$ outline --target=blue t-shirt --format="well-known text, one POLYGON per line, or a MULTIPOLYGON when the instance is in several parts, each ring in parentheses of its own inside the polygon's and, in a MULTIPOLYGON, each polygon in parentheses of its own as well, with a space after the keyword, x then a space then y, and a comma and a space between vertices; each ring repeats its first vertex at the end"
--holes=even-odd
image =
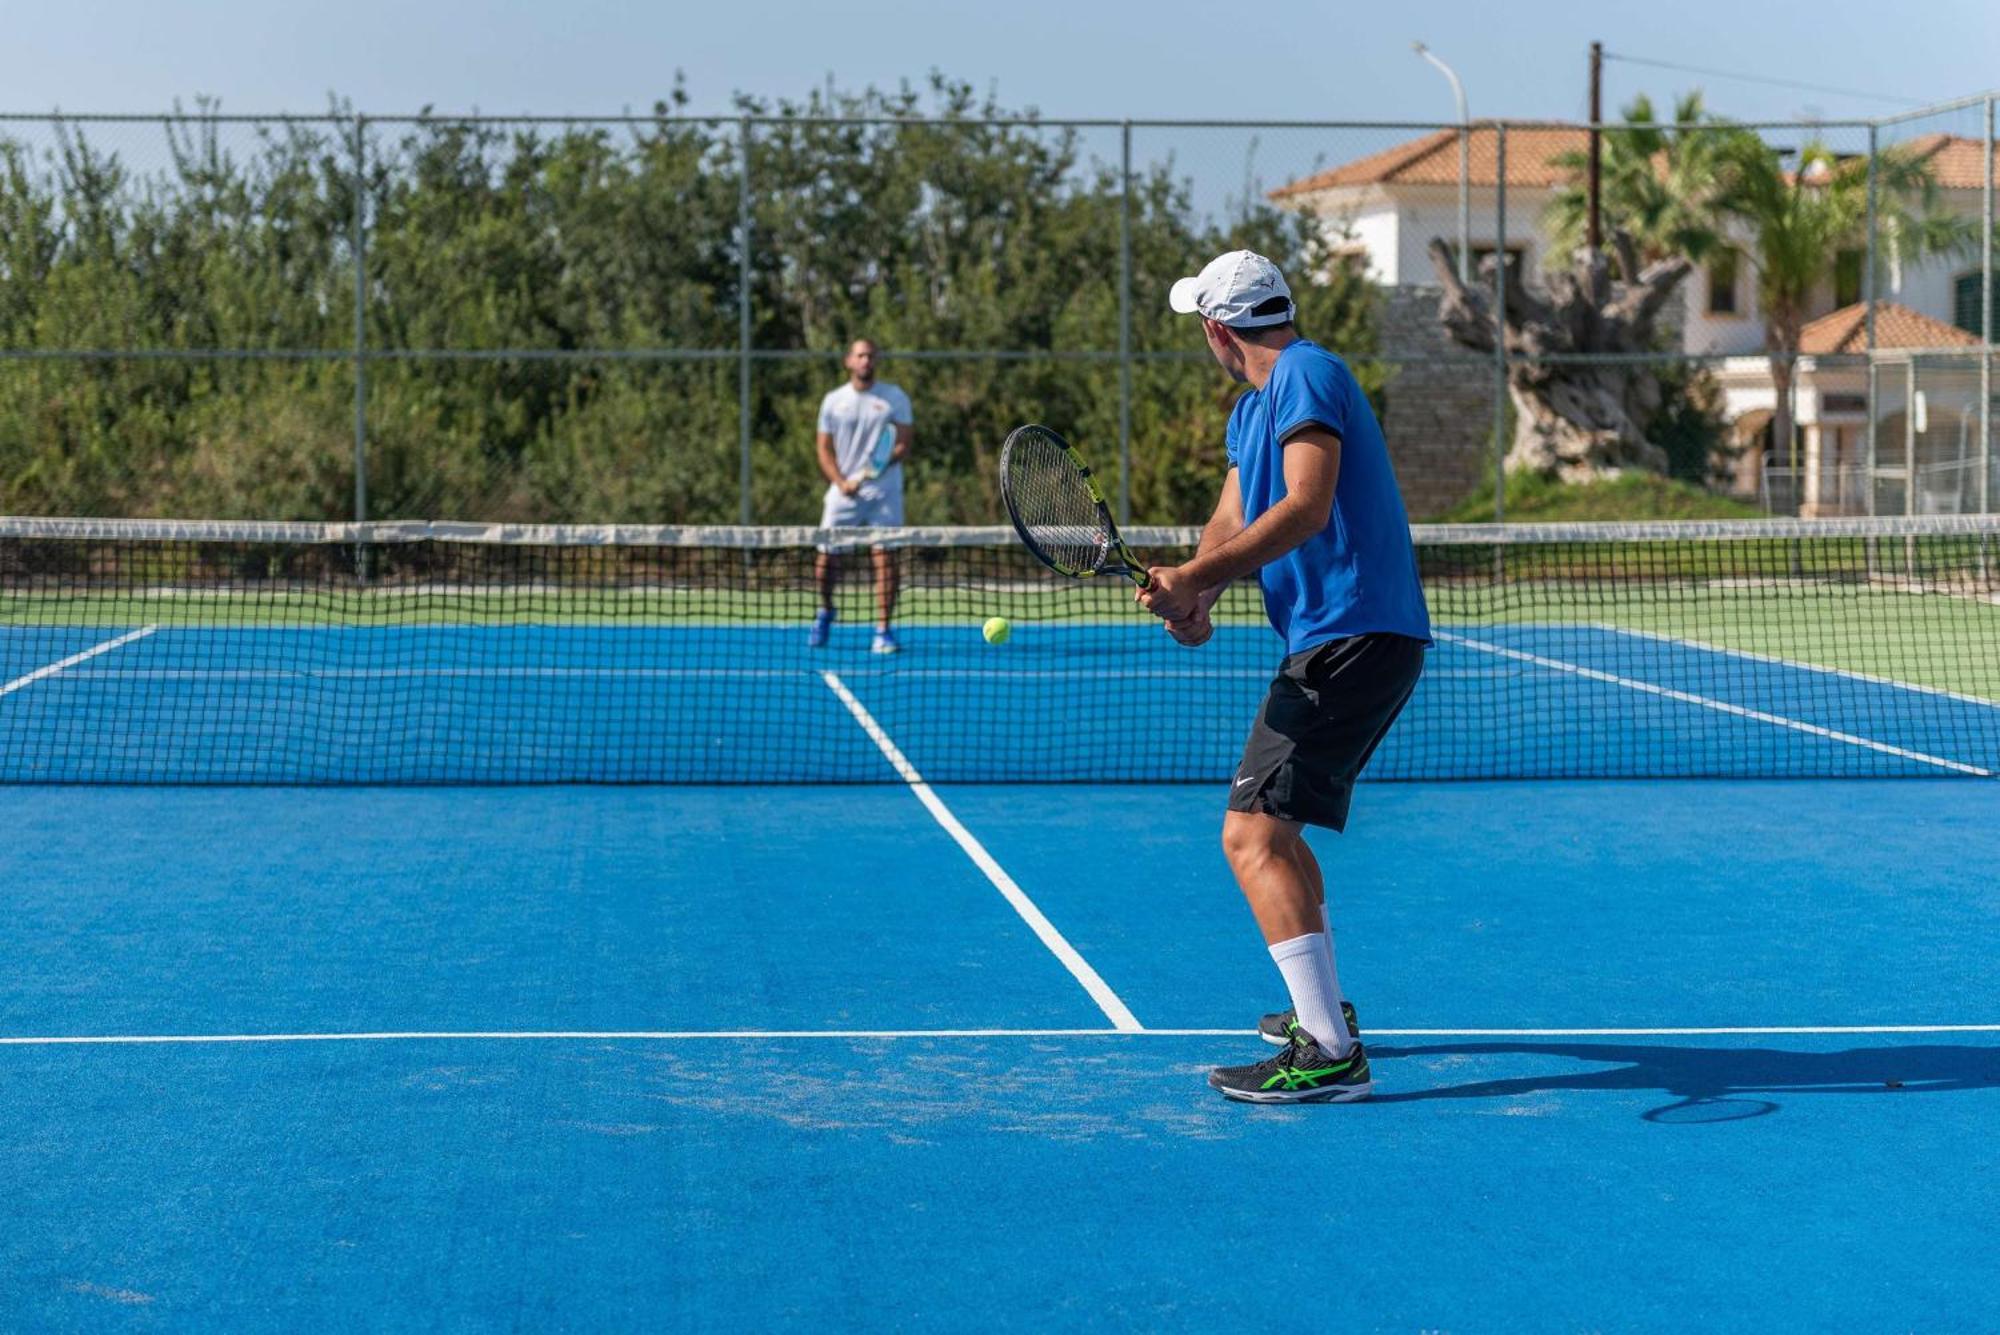
POLYGON ((1370 632, 1391 632, 1430 642, 1430 625, 1404 509, 1379 423, 1363 391, 1342 359, 1303 338, 1283 349, 1265 386, 1239 396, 1227 427, 1227 458, 1238 470, 1245 522, 1253 523, 1287 494, 1282 457, 1286 436, 1314 422, 1339 435, 1341 447, 1336 491, 1326 527, 1305 543, 1264 566, 1258 573, 1268 617, 1292 654, 1332 640, 1370 632))

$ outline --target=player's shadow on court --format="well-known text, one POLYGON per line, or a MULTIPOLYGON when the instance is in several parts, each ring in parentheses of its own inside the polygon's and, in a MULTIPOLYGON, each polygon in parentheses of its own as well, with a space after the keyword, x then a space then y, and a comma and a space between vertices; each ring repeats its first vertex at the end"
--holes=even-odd
POLYGON ((1785 1096, 1842 1094, 1886 1097, 2000 1087, 2000 1046, 1925 1044, 1860 1047, 1834 1052, 1809 1052, 1771 1048, 1697 1047, 1626 1043, 1495 1041, 1371 1047, 1370 1060, 1388 1063, 1377 1074, 1376 1103, 1445 1099, 1507 1098, 1542 1092, 1660 1091, 1675 1100, 1642 1114, 1646 1120, 1665 1123, 1745 1120, 1779 1111, 1785 1096), (1422 1059, 1450 1057, 1558 1058, 1591 1067, 1415 1089, 1422 1059))

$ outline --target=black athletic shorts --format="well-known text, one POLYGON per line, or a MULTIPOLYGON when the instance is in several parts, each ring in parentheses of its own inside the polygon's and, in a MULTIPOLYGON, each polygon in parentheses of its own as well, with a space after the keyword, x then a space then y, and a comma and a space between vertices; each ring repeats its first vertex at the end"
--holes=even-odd
POLYGON ((1370 633, 1326 643, 1284 658, 1251 730, 1227 800, 1228 808, 1344 830, 1355 781, 1411 695, 1422 670, 1425 646, 1420 640, 1389 633, 1370 633))

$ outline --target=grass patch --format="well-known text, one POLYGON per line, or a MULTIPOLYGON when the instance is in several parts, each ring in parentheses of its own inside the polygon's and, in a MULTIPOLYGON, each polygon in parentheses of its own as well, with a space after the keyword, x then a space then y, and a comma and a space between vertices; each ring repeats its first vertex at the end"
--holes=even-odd
MULTIPOLYGON (((1509 522, 1624 521, 1679 519, 1752 519, 1766 517, 1758 507, 1708 492, 1688 483, 1653 474, 1632 472, 1615 479, 1571 485, 1534 474, 1514 474, 1507 478, 1504 517, 1509 522)), ((1463 524, 1495 521, 1493 490, 1490 481, 1471 497, 1434 518, 1432 522, 1463 524)))

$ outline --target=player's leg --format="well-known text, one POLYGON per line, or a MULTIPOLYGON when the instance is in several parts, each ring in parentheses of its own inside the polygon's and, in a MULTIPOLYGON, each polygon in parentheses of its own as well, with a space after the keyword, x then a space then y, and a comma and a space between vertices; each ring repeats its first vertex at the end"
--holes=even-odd
POLYGON ((826 645, 835 616, 834 595, 839 576, 839 558, 828 551, 816 554, 814 573, 815 582, 818 592, 819 606, 808 634, 808 647, 816 649, 826 645))
POLYGON ((1246 1066, 1218 1068, 1210 1072, 1209 1084, 1230 1099, 1249 1102, 1348 1101, 1366 1098, 1373 1088, 1366 1052, 1338 1016, 1338 986, 1314 884, 1296 850, 1301 840, 1301 825, 1280 817, 1231 807, 1224 819, 1223 848, 1292 998, 1297 1020, 1287 1024, 1283 1048, 1269 1059, 1246 1066))
MULTIPOLYGON (((1356 1011, 1339 985, 1337 968, 1334 964, 1337 956, 1326 906, 1323 874, 1308 841, 1302 837, 1293 845, 1300 864, 1300 871, 1311 886, 1319 905, 1330 965, 1335 968, 1335 983, 1340 1013, 1347 1035, 1355 1039, 1360 1038, 1360 1028, 1356 1011)), ((1267 1042, 1281 1046, 1288 1041, 1290 1027, 1297 1017, 1291 1009, 1262 1015, 1258 1028, 1259 1035, 1267 1042)))
POLYGON ((1291 995, 1298 1024, 1338 1057, 1350 1043, 1347 1025, 1340 1013, 1341 995, 1315 876, 1306 869, 1313 865, 1309 850, 1302 853, 1302 826, 1270 815, 1233 810, 1226 813, 1222 835, 1225 854, 1291 995))
MULTIPOLYGON (((808 648, 820 648, 826 644, 836 613, 834 598, 840 574, 840 559, 831 547, 822 546, 816 555, 814 573, 819 605, 808 636, 808 648)), ((854 501, 834 486, 829 486, 824 497, 820 527, 826 529, 852 526, 855 521, 854 501)))
MULTIPOLYGON (((891 626, 899 585, 899 565, 896 551, 889 547, 877 547, 872 551, 878 618, 872 649, 876 653, 889 655, 901 649, 891 626)), ((902 497, 899 478, 889 477, 864 488, 864 522, 873 526, 900 527, 903 522, 902 497)))
POLYGON ((818 553, 815 562, 815 577, 820 607, 830 612, 834 607, 834 597, 839 575, 839 558, 831 553, 818 553))
POLYGON ((1323 874, 1314 854, 1306 840, 1302 837, 1295 842, 1295 855, 1300 865, 1300 871, 1310 885, 1321 912, 1323 929, 1330 932, 1330 921, 1327 917, 1325 907, 1325 894, 1323 874))
POLYGON ((875 573, 875 585, 878 613, 878 630, 889 630, 899 589, 899 570, 895 551, 878 547, 873 553, 875 573))
POLYGON ((1323 923, 1315 889, 1295 849, 1302 841, 1299 825, 1265 814, 1231 810, 1225 814, 1222 839, 1225 855, 1268 945, 1307 933, 1321 931, 1323 923))

